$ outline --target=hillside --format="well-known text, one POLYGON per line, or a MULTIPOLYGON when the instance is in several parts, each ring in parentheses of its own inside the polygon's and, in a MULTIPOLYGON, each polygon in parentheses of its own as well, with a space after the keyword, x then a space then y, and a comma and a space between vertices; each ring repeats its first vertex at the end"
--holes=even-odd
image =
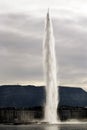
MULTIPOLYGON (((25 108, 27 108, 39 106, 44 106, 45 100, 45 92, 44 87, 37 87, 29 85, 29 86, 12 85, 3 85, 5 86, 0 86, 0 108, 3 107, 11 107, 22 108, 20 107, 25 108)), ((59 88, 60 106, 67 106, 78 107, 76 106, 82 107, 86 107, 87 105, 87 91, 86 93, 83 89, 79 88, 63 87, 62 86, 60 87, 59 88)))

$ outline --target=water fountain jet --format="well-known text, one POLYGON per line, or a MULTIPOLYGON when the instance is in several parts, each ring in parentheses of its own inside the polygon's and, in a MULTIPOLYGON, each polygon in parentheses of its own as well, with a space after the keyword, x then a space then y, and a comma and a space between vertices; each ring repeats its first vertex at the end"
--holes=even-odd
POLYGON ((45 35, 44 43, 43 44, 43 48, 44 64, 45 78, 46 88, 45 86, 46 93, 46 97, 45 112, 45 121, 49 123, 50 124, 54 124, 58 122, 57 110, 58 104, 58 96, 59 98, 58 94, 57 79, 57 74, 56 63, 55 48, 55 42, 53 32, 52 24, 51 19, 49 13, 49 9, 47 15, 46 20, 45 35))

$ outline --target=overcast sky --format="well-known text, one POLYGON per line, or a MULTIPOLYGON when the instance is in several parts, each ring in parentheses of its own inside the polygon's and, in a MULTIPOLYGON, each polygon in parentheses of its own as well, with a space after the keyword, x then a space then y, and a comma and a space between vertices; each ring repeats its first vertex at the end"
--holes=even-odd
POLYGON ((42 0, 0 0, 0 84, 36 84, 40 85, 44 84, 43 67, 42 48, 44 33, 44 27, 47 8, 50 7, 50 11, 52 19, 55 38, 56 44, 56 54, 58 67, 59 71, 58 74, 58 78, 60 81, 60 85, 76 86, 85 88, 86 90, 87 82, 87 0, 42 0))

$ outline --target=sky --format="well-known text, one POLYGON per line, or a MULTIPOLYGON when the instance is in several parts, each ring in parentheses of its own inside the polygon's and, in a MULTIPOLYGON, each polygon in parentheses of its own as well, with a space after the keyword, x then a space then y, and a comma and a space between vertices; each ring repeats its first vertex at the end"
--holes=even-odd
POLYGON ((87 70, 86 72, 87 66, 87 0, 42 0, 44 1, 38 0, 0 0, 0 84, 27 84, 44 85, 43 61, 42 48, 43 44, 44 32, 45 20, 48 7, 49 9, 50 7, 50 12, 53 24, 53 27, 56 45, 56 55, 58 71, 57 78, 60 82, 60 85, 77 87, 81 87, 87 90, 87 70))

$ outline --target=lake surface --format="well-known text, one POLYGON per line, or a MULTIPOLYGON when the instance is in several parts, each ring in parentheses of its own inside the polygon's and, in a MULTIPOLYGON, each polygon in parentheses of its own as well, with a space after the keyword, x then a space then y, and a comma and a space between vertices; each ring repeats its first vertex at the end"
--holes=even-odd
POLYGON ((60 125, 0 125, 0 130, 87 130, 87 124, 62 124, 60 125))

